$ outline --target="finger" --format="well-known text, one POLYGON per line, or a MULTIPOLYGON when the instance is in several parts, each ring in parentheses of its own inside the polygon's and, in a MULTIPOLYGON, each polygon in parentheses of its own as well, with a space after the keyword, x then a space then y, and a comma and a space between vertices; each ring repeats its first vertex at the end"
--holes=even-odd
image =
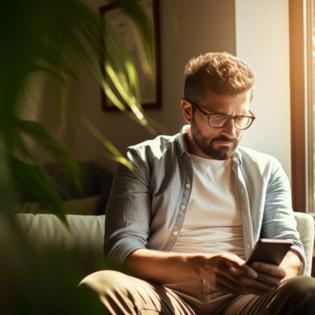
POLYGON ((222 263, 220 268, 217 271, 217 276, 218 282, 236 293, 251 293, 260 295, 266 293, 270 291, 279 285, 278 278, 271 277, 268 275, 261 274, 262 279, 259 279, 259 274, 254 270, 248 266, 243 265, 239 266, 229 262, 222 263), (266 281, 262 281, 263 278, 266 281))
POLYGON ((256 291, 264 293, 270 292, 272 290, 278 286, 273 284, 267 283, 265 283, 259 280, 260 279, 255 280, 247 278, 245 278, 241 280, 241 282, 243 286, 248 288, 251 291, 256 291))
POLYGON ((229 267, 229 272, 235 277, 245 277, 253 279, 257 279, 258 278, 258 274, 254 269, 249 267, 250 266, 243 265, 241 266, 236 268, 233 266, 229 267))
POLYGON ((230 267, 226 270, 219 270, 217 274, 219 279, 224 279, 226 283, 227 281, 231 283, 236 287, 239 286, 239 281, 242 277, 242 274, 237 269, 233 267, 230 267))
POLYGON ((263 294, 269 291, 275 287, 264 284, 260 284, 260 281, 252 282, 253 279, 243 275, 242 270, 231 267, 225 271, 221 270, 218 270, 217 275, 217 279, 226 286, 233 290, 233 292, 238 293, 247 294, 245 293, 263 294))
POLYGON ((217 269, 216 276, 216 283, 229 289, 229 291, 236 293, 244 293, 244 287, 240 285, 240 281, 243 277, 243 275, 238 265, 235 267, 235 264, 232 264, 234 266, 230 266, 231 264, 227 263, 223 263, 220 268, 217 269))
POLYGON ((236 287, 230 283, 226 282, 221 279, 221 281, 218 281, 217 285, 216 283, 216 289, 219 291, 221 291, 229 293, 236 293, 241 294, 241 292, 239 292, 239 288, 236 287))
POLYGON ((271 274, 266 274, 262 272, 258 273, 258 278, 256 279, 268 285, 274 286, 277 287, 281 284, 281 278, 276 277, 272 276, 269 275, 271 274))
MULTIPOLYGON (((229 282, 231 287, 232 284, 235 292, 236 288, 241 288, 241 290, 237 290, 238 293, 250 293, 247 289, 248 284, 246 280, 250 280, 254 278, 253 277, 249 277, 246 273, 244 274, 243 270, 239 268, 229 267, 230 268, 224 270, 222 269, 217 271, 217 277, 224 280, 225 283, 229 282)), ((257 276, 258 278, 258 273, 257 276)))
POLYGON ((258 273, 255 270, 245 263, 244 262, 244 261, 240 259, 239 261, 227 261, 226 263, 230 269, 234 271, 234 273, 238 273, 238 271, 241 275, 246 276, 250 278, 256 279, 258 277, 258 273))
POLYGON ((239 285, 239 283, 238 283, 226 275, 220 274, 219 274, 216 279, 216 286, 219 290, 229 292, 240 294, 245 294, 244 288, 239 285))
POLYGON ((264 273, 269 275, 280 279, 284 278, 286 274, 284 269, 282 267, 266 263, 255 262, 252 266, 258 273, 264 273))
POLYGON ((252 268, 246 264, 243 264, 240 269, 243 275, 248 277, 251 278, 256 279, 258 276, 258 274, 255 269, 252 268))
POLYGON ((262 295, 267 293, 273 289, 273 287, 263 286, 258 287, 253 284, 254 283, 248 282, 244 279, 240 279, 236 281, 224 275, 220 275, 217 279, 217 283, 216 287, 221 291, 230 292, 238 294, 249 294, 262 295))
POLYGON ((239 267, 241 266, 246 262, 238 256, 234 254, 228 253, 224 253, 222 254, 221 255, 221 262, 223 262, 229 265, 230 266, 239 267))

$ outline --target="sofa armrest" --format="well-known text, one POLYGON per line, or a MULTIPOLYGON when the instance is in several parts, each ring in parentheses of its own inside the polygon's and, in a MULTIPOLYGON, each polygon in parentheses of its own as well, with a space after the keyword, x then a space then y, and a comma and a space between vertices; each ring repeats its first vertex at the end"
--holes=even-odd
POLYGON ((303 244, 305 252, 306 258, 305 275, 309 276, 311 275, 312 267, 312 260, 314 244, 314 218, 310 215, 306 213, 299 212, 295 212, 295 218, 297 222, 297 229, 300 234, 300 238, 303 244))

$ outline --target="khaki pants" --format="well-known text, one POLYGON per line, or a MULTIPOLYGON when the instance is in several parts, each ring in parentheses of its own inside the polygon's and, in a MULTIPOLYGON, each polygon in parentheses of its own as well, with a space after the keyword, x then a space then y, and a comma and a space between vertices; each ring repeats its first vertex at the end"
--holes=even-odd
POLYGON ((82 280, 81 284, 85 285, 96 292, 108 313, 118 315, 124 314, 133 315, 137 314, 150 315, 160 314, 191 315, 215 314, 234 315, 286 315, 284 314, 293 315, 315 315, 315 278, 300 277, 292 279, 270 293, 260 296, 250 294, 246 295, 236 295, 210 291, 206 283, 202 281, 197 281, 186 283, 180 283, 162 286, 153 284, 125 274, 115 271, 106 270, 93 273, 82 280))

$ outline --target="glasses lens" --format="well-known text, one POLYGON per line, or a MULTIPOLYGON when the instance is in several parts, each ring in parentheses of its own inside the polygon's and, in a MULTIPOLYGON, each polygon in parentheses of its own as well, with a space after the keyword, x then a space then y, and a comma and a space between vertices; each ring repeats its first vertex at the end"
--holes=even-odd
POLYGON ((236 128, 241 130, 249 128, 252 123, 254 119, 254 117, 239 116, 230 117, 232 116, 227 116, 219 114, 212 114, 208 116, 208 123, 210 127, 215 128, 222 128, 227 124, 228 120, 233 119, 234 119, 234 123, 236 128))
POLYGON ((212 116, 208 116, 208 121, 210 126, 214 128, 220 128, 224 126, 229 118, 223 115, 210 115, 212 116))
POLYGON ((253 118, 249 117, 237 117, 235 120, 235 126, 239 129, 244 129, 248 128, 251 124, 253 120, 253 118))

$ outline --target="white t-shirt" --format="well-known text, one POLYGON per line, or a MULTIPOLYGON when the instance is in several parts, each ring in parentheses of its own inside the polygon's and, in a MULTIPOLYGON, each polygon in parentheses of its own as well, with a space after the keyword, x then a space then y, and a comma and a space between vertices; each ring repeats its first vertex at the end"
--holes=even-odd
POLYGON ((190 154, 193 167, 193 183, 191 196, 188 205, 183 225, 177 240, 172 250, 176 252, 207 253, 230 252, 235 253, 244 259, 243 234, 239 207, 236 199, 232 177, 232 163, 231 159, 222 161, 203 158, 190 154))

